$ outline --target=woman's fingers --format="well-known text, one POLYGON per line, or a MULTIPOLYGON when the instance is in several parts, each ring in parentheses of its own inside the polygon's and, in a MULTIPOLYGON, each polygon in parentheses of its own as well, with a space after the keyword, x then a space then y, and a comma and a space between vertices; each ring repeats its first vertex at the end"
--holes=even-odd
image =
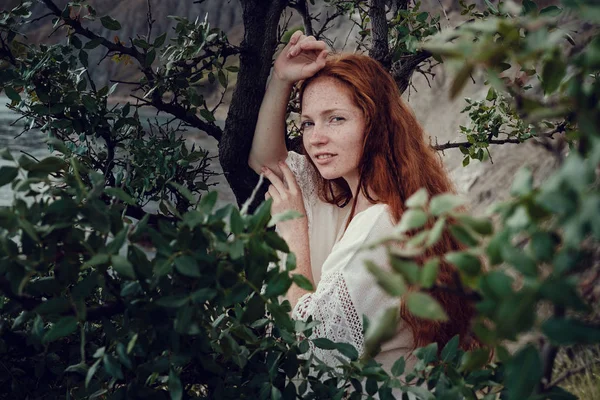
POLYGON ((262 171, 267 179, 271 182, 273 187, 277 190, 278 194, 280 194, 284 193, 286 189, 285 185, 281 179, 272 171, 267 167, 263 167, 262 171))
POLYGON ((298 41, 303 35, 303 32, 300 30, 298 30, 294 32, 290 38, 289 42, 288 43, 289 46, 295 45, 298 41))
POLYGON ((294 175, 285 162, 283 162, 279 161, 279 166, 283 174, 286 183, 287 183, 287 188, 296 190, 298 187, 296 179, 294 175))
POLYGON ((321 41, 317 41, 314 36, 307 36, 309 37, 304 36, 300 37, 296 44, 289 49, 288 53, 288 57, 293 57, 299 54, 304 51, 317 51, 322 50, 327 48, 326 42, 321 41))

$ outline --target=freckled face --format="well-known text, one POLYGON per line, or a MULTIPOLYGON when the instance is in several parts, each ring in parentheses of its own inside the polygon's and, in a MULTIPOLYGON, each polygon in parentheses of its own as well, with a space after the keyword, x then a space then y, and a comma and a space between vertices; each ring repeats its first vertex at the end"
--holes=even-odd
POLYGON ((365 127, 364 113, 352 102, 350 92, 344 85, 334 78, 328 77, 321 77, 310 83, 303 93, 301 121, 301 127, 303 134, 303 141, 305 149, 323 177, 329 180, 341 177, 345 179, 351 187, 358 185, 358 167, 362 151, 362 145, 365 127))

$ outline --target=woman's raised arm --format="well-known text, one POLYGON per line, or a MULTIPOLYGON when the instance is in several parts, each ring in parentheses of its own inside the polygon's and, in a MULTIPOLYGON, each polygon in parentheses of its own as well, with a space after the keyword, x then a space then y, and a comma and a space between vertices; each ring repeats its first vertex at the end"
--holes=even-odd
POLYGON ((278 161, 284 161, 287 157, 287 150, 285 144, 285 114, 292 88, 295 82, 310 77, 325 65, 325 59, 328 53, 325 42, 318 41, 312 36, 304 36, 300 30, 292 35, 289 42, 276 59, 273 73, 261 105, 248 161, 249 166, 260 175, 262 167, 267 167, 283 179, 282 173, 278 165, 278 161))

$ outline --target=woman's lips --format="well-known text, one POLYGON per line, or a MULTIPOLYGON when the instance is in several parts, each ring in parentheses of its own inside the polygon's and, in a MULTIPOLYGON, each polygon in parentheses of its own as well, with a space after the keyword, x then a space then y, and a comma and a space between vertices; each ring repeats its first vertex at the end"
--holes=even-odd
POLYGON ((319 158, 315 157, 314 159, 315 163, 319 164, 320 165, 325 165, 331 162, 337 155, 333 155, 325 158, 319 158))

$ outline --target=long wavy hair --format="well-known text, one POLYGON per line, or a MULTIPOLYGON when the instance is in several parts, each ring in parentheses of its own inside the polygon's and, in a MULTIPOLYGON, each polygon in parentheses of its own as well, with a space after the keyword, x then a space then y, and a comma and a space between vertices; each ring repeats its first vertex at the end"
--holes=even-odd
MULTIPOLYGON (((425 140, 424 131, 412 111, 405 103, 393 78, 378 62, 368 56, 351 54, 329 56, 323 69, 313 76, 299 84, 299 99, 301 108, 303 94, 307 87, 319 77, 332 77, 348 89, 354 103, 362 110, 365 120, 365 130, 362 153, 359 163, 359 189, 371 203, 381 202, 389 206, 393 219, 397 224, 405 209, 404 202, 421 187, 426 188, 430 196, 447 192, 454 192, 453 186, 439 158, 425 140)), ((473 305, 461 296, 447 291, 433 290, 429 293, 442 305, 449 317, 449 321, 441 322, 421 319, 408 312, 405 302, 401 302, 400 316, 412 331, 415 347, 420 347, 436 341, 440 349, 455 335, 459 333, 463 350, 479 347, 479 342, 471 336, 470 321, 474 313, 473 305)), ((343 178, 327 180, 317 173, 319 197, 324 201, 343 207, 352 200, 352 190, 343 178)), ((463 248, 446 230, 436 245, 424 258, 442 254, 463 248)), ((454 267, 446 263, 441 263, 437 282, 447 286, 454 287, 456 271, 454 267)), ((356 205, 355 198, 351 211, 353 215, 356 205)), ((309 156, 313 168, 317 169, 309 156)))

